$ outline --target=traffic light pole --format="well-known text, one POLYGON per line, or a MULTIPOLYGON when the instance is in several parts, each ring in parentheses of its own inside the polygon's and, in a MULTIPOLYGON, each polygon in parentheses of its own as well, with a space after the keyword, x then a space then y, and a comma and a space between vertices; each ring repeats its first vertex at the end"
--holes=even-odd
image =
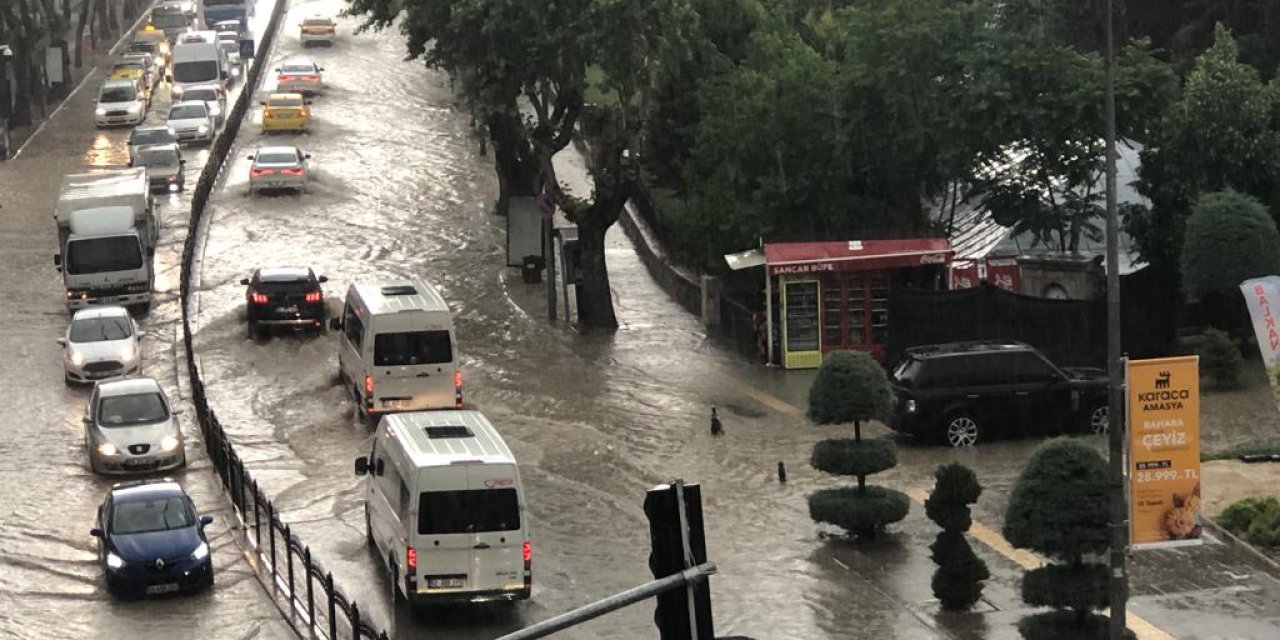
MULTIPOLYGON (((679 518, 680 534, 685 571, 697 565, 692 551, 684 489, 684 484, 682 480, 677 480, 672 484, 675 492, 677 510, 679 518)), ((699 638, 698 628, 696 598, 693 582, 688 582, 685 589, 688 604, 690 633, 690 638, 699 638)))
POLYGON ((1106 156, 1105 179, 1106 201, 1106 277, 1109 392, 1108 417, 1110 495, 1110 554, 1109 597, 1110 610, 1109 635, 1110 640, 1120 640, 1125 637, 1127 622, 1126 614, 1128 583, 1127 573, 1128 513, 1125 480, 1126 463, 1124 457, 1125 423, 1120 301, 1117 194, 1117 162, 1116 141, 1114 25, 1113 0, 1107 0, 1105 33, 1106 43, 1105 104, 1106 156))

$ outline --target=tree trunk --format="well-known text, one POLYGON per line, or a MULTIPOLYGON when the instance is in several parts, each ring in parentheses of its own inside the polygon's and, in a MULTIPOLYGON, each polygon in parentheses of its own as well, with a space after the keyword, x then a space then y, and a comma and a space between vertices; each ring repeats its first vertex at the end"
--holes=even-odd
POLYGON ((866 495, 866 490, 865 475, 857 475, 858 482, 858 486, 859 494, 866 495))
POLYGON ((855 420, 854 424, 855 434, 855 442, 861 442, 860 420, 855 420))
POLYGON ((591 205, 591 209, 585 220, 578 221, 578 234, 583 264, 580 272, 581 278, 578 314, 580 326, 586 328, 612 330, 618 327, 614 308, 605 255, 605 235, 612 222, 604 220, 596 209, 600 206, 600 200, 591 205))
POLYGON ((506 114, 498 114, 488 117, 488 127, 490 139, 493 143, 495 169, 499 182, 499 196, 495 208, 497 215, 508 216, 510 197, 515 196, 536 196, 539 163, 524 135, 523 127, 518 115, 506 114))
POLYGON ((16 48, 14 60, 15 89, 13 113, 13 126, 28 126, 32 124, 32 110, 30 90, 31 65, 28 47, 24 45, 16 48))
POLYGON ((95 4, 97 20, 97 34, 104 40, 104 44, 110 40, 111 31, 108 19, 108 9, 105 0, 94 0, 95 4))
POLYGON ((75 32, 75 40, 74 63, 76 68, 81 68, 83 63, 83 38, 86 25, 88 21, 88 17, 91 0, 81 0, 80 10, 75 32))

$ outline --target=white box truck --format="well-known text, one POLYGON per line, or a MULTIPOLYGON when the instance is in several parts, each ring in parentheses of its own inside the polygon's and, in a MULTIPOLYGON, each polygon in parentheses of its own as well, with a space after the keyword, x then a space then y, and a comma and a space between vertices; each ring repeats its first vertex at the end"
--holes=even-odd
POLYGON ((108 304, 150 306, 155 275, 152 260, 158 239, 158 224, 144 167, 64 176, 54 215, 59 241, 59 250, 53 260, 63 275, 68 309, 75 310, 94 304, 108 304))

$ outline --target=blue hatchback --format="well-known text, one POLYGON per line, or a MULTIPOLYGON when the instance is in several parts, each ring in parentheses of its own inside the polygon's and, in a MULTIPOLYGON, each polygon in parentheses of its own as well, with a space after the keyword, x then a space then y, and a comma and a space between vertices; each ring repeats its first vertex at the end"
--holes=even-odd
POLYGON ((206 588, 213 584, 213 565, 204 527, 213 521, 210 515, 198 516, 191 499, 177 482, 167 478, 115 484, 98 510, 97 525, 90 533, 99 539, 99 557, 105 573, 108 591, 117 596, 142 596, 206 588))

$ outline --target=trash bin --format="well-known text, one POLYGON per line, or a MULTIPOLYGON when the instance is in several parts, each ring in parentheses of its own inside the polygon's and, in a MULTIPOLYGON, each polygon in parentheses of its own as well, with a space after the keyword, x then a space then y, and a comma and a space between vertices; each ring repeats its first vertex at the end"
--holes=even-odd
POLYGON ((533 284, 542 282, 542 271, 545 265, 545 262, 542 256, 534 255, 527 255, 522 258, 521 274, 523 282, 533 284))

